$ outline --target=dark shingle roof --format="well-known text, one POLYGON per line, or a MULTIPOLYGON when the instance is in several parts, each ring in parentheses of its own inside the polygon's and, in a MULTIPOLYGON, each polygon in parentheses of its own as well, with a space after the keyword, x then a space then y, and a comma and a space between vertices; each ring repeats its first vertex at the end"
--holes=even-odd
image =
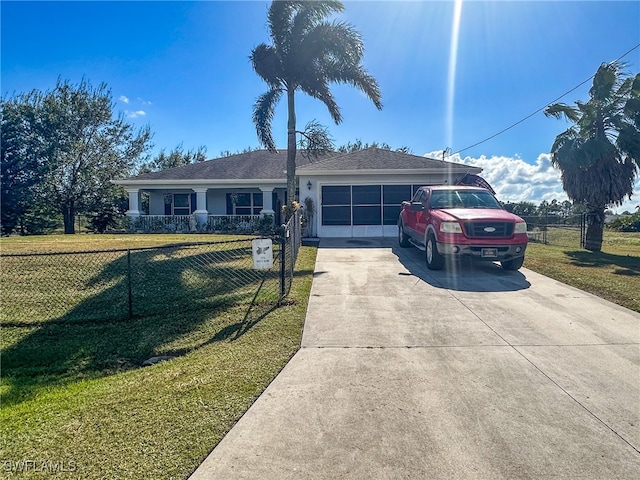
MULTIPOLYGON (((281 180, 286 179, 286 150, 271 152, 264 150, 255 150, 225 157, 151 173, 142 174, 133 178, 137 180, 168 180, 281 180)), ((390 150, 372 147, 362 150, 345 154, 334 153, 320 157, 308 157, 301 152, 296 156, 297 173, 314 172, 373 170, 439 170, 445 167, 459 167, 472 170, 480 170, 473 167, 390 150)))
POLYGON ((446 166, 453 167, 471 168, 466 165, 443 161, 421 156, 385 149, 371 147, 366 149, 321 160, 310 165, 303 166, 297 170, 300 174, 306 171, 334 171, 381 170, 422 170, 441 169, 446 166))
MULTIPOLYGON (((285 179, 286 161, 287 154, 286 150, 279 150, 275 152, 270 152, 266 150, 256 150, 252 151, 169 169, 157 172, 142 174, 134 178, 138 180, 192 180, 201 179, 205 180, 222 179, 285 179)), ((302 166, 318 159, 313 158, 309 159, 299 153, 296 158, 297 165, 302 166)))

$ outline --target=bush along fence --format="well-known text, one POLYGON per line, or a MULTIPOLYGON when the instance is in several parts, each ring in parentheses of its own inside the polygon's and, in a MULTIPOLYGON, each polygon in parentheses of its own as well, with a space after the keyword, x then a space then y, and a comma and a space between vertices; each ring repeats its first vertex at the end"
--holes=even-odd
POLYGON ((300 243, 300 215, 297 214, 272 237, 256 237, 232 241, 182 244, 162 247, 83 252, 35 254, 0 254, 1 268, 0 272, 1 296, 0 321, 4 324, 36 324, 42 322, 89 322, 124 320, 173 312, 184 312, 233 304, 249 304, 276 305, 287 295, 291 287, 297 253, 300 243))

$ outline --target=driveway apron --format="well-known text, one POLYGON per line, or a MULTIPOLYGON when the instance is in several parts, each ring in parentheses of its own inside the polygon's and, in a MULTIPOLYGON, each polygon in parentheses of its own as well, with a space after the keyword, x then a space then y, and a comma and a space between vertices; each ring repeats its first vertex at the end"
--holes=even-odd
POLYGON ((321 239, 301 349, 191 477, 195 479, 384 479, 547 478, 636 479, 640 477, 640 315, 526 269, 507 273, 497 264, 462 264, 437 272, 426 270, 423 251, 399 248, 391 239, 321 239))

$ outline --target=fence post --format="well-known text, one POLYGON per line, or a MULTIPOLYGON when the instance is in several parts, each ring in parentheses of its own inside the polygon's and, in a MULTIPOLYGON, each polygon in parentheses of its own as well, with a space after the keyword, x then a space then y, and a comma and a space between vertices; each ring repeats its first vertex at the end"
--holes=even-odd
POLYGON ((548 210, 545 209, 545 226, 543 232, 543 244, 546 245, 548 244, 548 238, 547 238, 549 226, 548 214, 548 210))
POLYGON ((129 320, 133 319, 133 311, 132 290, 132 285, 131 264, 131 260, 130 249, 127 249, 127 272, 128 294, 128 308, 129 320))
POLYGON ((286 292, 285 282, 286 268, 286 226, 280 238, 280 292, 280 299, 284 299, 286 292))

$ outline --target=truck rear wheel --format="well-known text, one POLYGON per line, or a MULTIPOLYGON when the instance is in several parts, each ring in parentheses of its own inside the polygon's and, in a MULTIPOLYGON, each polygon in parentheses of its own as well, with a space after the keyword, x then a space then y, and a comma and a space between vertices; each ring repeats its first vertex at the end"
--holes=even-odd
POLYGON ((445 258, 438 252, 437 248, 437 244, 434 236, 431 232, 427 237, 427 241, 425 247, 426 257, 426 261, 427 267, 431 270, 441 270, 443 267, 445 262, 445 258))

